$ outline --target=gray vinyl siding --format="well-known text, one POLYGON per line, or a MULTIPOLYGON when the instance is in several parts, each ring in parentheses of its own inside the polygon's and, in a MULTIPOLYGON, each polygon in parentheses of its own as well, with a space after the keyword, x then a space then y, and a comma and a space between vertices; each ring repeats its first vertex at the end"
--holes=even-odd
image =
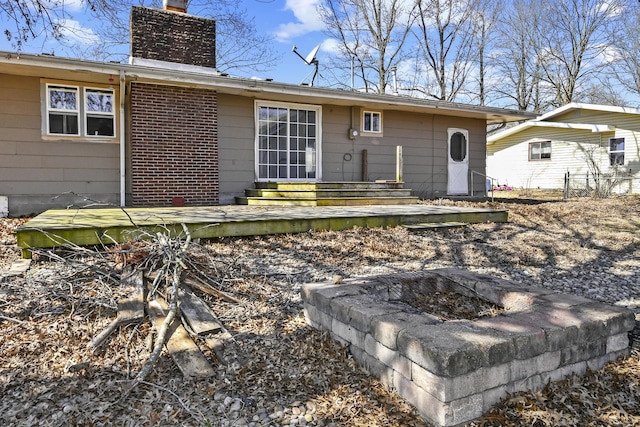
MULTIPOLYGON (((484 122, 476 120, 464 120, 453 118, 386 110, 382 112, 383 130, 382 136, 367 136, 361 135, 354 140, 348 139, 348 132, 351 127, 351 108, 345 107, 323 106, 323 181, 362 181, 362 164, 363 150, 367 150, 368 164, 368 176, 363 178, 368 181, 383 180, 394 180, 396 172, 396 148, 399 144, 403 149, 403 176, 405 187, 412 189, 412 194, 424 198, 440 197, 446 195, 447 185, 447 129, 455 127, 469 130, 470 148, 470 168, 485 173, 485 156, 486 128, 484 122), (351 155, 351 161, 344 160, 347 154, 351 155)), ((484 188, 484 184, 480 181, 475 188, 481 192, 484 188)), ((357 121, 353 126, 358 128, 357 121)))
POLYGON ((0 75, 0 119, 0 196, 7 196, 9 201, 9 215, 14 216, 32 215, 51 208, 62 208, 90 204, 85 199, 119 205, 119 144, 112 142, 92 142, 43 139, 42 132, 40 78, 0 75), (68 193, 78 193, 79 198, 68 193))
POLYGON ((218 93, 218 128, 220 204, 235 204, 234 197, 243 195, 245 189, 252 187, 255 180, 255 166, 254 162, 255 150, 254 100, 251 98, 218 93))
MULTIPOLYGON (((353 140, 347 135, 351 128, 360 129, 359 118, 360 108, 331 105, 322 105, 322 182, 394 180, 396 172, 396 146, 403 146, 403 175, 405 187, 412 189, 412 194, 424 198, 445 197, 447 190, 447 128, 460 128, 469 130, 469 168, 485 174, 485 162, 486 126, 484 121, 383 110, 383 136, 359 136, 353 140), (362 176, 363 149, 368 151, 368 177, 362 176)), ((255 154, 254 99, 239 96, 220 94, 218 98, 220 177, 220 202, 224 204, 233 203, 233 197, 243 195, 244 189, 252 187, 255 177, 254 158, 255 154)), ((476 180, 475 191, 482 192, 485 187, 483 178, 476 180)))

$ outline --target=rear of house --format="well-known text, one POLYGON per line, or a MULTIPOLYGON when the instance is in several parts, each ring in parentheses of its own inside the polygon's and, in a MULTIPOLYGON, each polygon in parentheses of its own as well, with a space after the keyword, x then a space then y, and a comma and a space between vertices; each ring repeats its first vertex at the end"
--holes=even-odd
POLYGON ((564 189, 566 179, 584 181, 598 179, 606 180, 615 192, 640 192, 640 110, 630 108, 572 103, 532 120, 490 136, 487 140, 487 174, 496 179, 497 184, 526 189, 564 189))
POLYGON ((471 189, 469 177, 472 171, 485 174, 486 124, 530 119, 528 113, 387 95, 372 94, 237 78, 219 73, 215 68, 215 22, 176 11, 133 7, 132 16, 132 64, 114 64, 38 55, 3 53, 0 58, 0 148, 1 173, 0 196, 7 199, 11 216, 31 215, 47 209, 103 205, 136 206, 206 205, 231 204, 256 182, 352 182, 402 179, 414 196, 428 198, 484 191, 483 179, 476 181, 476 188, 471 189), (164 49, 168 46, 186 46, 180 49, 164 49))

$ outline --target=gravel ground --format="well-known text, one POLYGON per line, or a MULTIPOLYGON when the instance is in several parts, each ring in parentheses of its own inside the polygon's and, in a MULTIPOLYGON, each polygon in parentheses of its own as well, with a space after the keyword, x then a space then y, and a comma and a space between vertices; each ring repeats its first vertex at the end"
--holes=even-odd
MULTIPOLYGON (((216 287, 244 301, 240 304, 226 302, 201 294, 234 337, 235 345, 228 347, 237 362, 218 366, 216 376, 205 380, 184 380, 168 356, 163 356, 149 379, 121 400, 124 391, 149 354, 152 329, 148 321, 120 328, 106 347, 93 354, 86 344, 114 318, 119 289, 110 278, 114 265, 112 253, 85 251, 61 251, 36 257, 25 277, 5 278, 0 284, 0 425, 149 425, 275 426, 294 425, 335 426, 425 426, 411 407, 380 382, 365 375, 342 347, 305 324, 298 292, 302 283, 413 270, 456 267, 582 296, 629 308, 640 321, 640 198, 552 201, 527 204, 514 200, 493 203, 435 201, 436 203, 510 208, 509 224, 477 224, 461 228, 414 232, 402 228, 317 231, 296 235, 231 238, 200 242, 192 247, 192 256, 216 287)), ((640 354, 635 350, 630 357, 611 363, 601 370, 548 385, 543 391, 510 395, 482 418, 468 426, 572 425, 623 426, 640 425, 640 354)), ((10 233, 20 220, 0 220, 0 270, 5 270, 20 254, 10 233)), ((204 352, 215 363, 215 356, 202 346, 204 352)))

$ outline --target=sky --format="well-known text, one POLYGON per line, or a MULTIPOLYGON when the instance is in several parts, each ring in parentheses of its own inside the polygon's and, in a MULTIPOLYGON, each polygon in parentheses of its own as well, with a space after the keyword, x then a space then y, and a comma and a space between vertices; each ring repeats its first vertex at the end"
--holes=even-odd
MULTIPOLYGON (((276 81, 297 84, 310 81, 314 67, 306 64, 292 52, 292 47, 296 45, 301 55, 305 57, 315 46, 322 44, 327 47, 321 47, 317 57, 320 62, 330 43, 323 43, 326 38, 322 31, 323 25, 316 11, 316 6, 320 0, 240 0, 242 8, 246 9, 249 18, 253 17, 258 32, 273 38, 272 47, 277 53, 278 63, 271 71, 259 74, 249 73, 241 77, 271 78, 276 81)), ((70 39, 87 46, 99 39, 92 29, 92 21, 84 16, 81 0, 65 0, 65 8, 73 18, 66 24, 75 30, 66 33, 70 39)), ((74 56, 73 51, 66 50, 55 41, 45 41, 41 38, 31 41, 22 47, 22 52, 32 54, 53 53, 57 56, 74 56)), ((5 38, 0 36, 0 51, 11 51, 15 50, 5 38)), ((6 17, 0 16, 0 23, 6 25, 6 17)))

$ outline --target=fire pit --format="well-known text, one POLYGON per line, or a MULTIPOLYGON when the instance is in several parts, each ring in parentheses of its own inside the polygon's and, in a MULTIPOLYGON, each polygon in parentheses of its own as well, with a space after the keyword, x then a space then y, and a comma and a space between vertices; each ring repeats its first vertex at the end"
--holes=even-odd
POLYGON ((413 405, 426 420, 440 426, 454 426, 479 417, 508 392, 539 389, 548 382, 559 380, 573 373, 583 374, 587 368, 598 369, 608 362, 628 353, 628 333, 634 326, 633 312, 573 295, 559 294, 543 288, 527 287, 505 280, 455 269, 441 269, 347 280, 343 284, 321 283, 304 285, 302 291, 307 322, 318 329, 329 331, 334 338, 347 346, 355 359, 368 373, 377 377, 413 405))

